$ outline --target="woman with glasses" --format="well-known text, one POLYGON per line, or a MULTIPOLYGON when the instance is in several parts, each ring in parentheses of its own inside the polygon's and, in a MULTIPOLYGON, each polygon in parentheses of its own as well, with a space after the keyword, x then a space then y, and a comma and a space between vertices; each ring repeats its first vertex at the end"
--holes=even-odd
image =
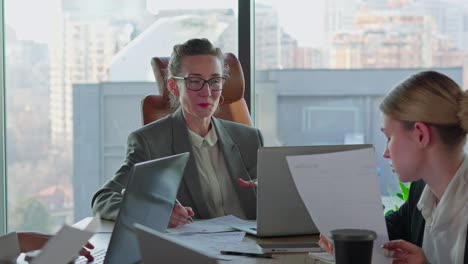
POLYGON ((224 64, 224 56, 220 49, 215 47, 206 39, 191 39, 184 43, 174 46, 167 70, 167 82, 170 95, 170 104, 177 110, 172 114, 145 126, 131 133, 128 138, 127 157, 124 164, 117 172, 114 178, 108 182, 94 195, 92 203, 93 211, 100 213, 103 218, 115 220, 117 216, 130 169, 136 163, 185 152, 191 153, 178 194, 178 200, 175 204, 168 227, 176 227, 190 222, 191 216, 200 219, 207 219, 231 214, 244 219, 256 219, 256 196, 253 188, 242 188, 235 182, 239 178, 248 181, 256 178, 257 149, 263 145, 262 135, 258 129, 232 122, 218 119, 213 116, 222 100, 221 93, 227 74, 224 64))
MULTIPOLYGON (((425 71, 413 75, 394 88, 384 99, 380 106, 382 113, 382 131, 388 140, 383 156, 391 161, 391 166, 401 182, 412 182, 408 200, 396 211, 385 217, 390 241, 383 245, 385 255, 393 259, 393 263, 468 263, 468 243, 467 239, 468 217, 468 158, 464 150, 468 131, 468 92, 463 90, 449 77, 434 71, 425 71)), ((320 244, 328 252, 332 253, 332 245, 325 237, 321 236, 320 244)))

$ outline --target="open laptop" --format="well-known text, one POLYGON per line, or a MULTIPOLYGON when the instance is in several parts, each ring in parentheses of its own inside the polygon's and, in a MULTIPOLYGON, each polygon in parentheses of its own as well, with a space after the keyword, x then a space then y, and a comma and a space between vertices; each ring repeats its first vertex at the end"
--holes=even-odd
POLYGON ((311 154, 339 152, 349 150, 368 148, 373 146, 368 144, 362 145, 331 145, 309 146, 264 147, 259 149, 258 154, 257 173, 258 177, 257 200, 257 221, 247 222, 245 224, 232 226, 235 228, 260 237, 301 235, 314 234, 319 233, 306 208, 295 186, 286 160, 286 156, 306 155, 311 154))
POLYGON ((219 263, 217 259, 195 249, 191 248, 160 232, 139 224, 135 224, 135 229, 138 239, 140 251, 143 263, 180 263, 203 264, 215 264, 219 263))
MULTIPOLYGON (((106 253, 101 255, 105 259, 96 259, 106 246, 104 241, 98 244, 93 245, 97 248, 92 252, 95 259, 92 263, 139 263, 141 259, 138 243, 133 224, 138 223, 159 231, 163 231, 167 228, 184 170, 189 157, 189 152, 162 158, 135 164, 132 168, 116 222, 114 227, 106 253)), ((81 257, 76 263, 86 263, 85 258, 81 257)))

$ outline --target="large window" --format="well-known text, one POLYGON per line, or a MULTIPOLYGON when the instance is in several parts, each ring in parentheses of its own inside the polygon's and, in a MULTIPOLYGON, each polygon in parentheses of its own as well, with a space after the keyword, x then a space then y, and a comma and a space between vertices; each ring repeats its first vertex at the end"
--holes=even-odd
POLYGON ((140 113, 140 101, 144 95, 158 93, 149 60, 154 56, 169 56, 173 45, 194 37, 205 37, 224 50, 237 54, 237 1, 208 1, 106 0, 102 1, 48 0, 5 0, 5 22, 7 151, 8 229, 52 232, 64 223, 71 223, 91 214, 91 196, 108 179, 112 177, 124 160, 126 139, 129 132, 141 126, 140 113))
POLYGON ((299 145, 371 143, 375 145, 381 193, 387 206, 400 202, 389 199, 399 190, 396 176, 392 174, 388 162, 382 156, 386 141, 380 131, 380 113, 378 106, 383 96, 397 83, 411 74, 426 68, 434 68, 449 75, 462 86, 466 88, 468 48, 468 3, 462 0, 456 1, 435 0, 431 1, 400 1, 372 0, 368 1, 338 0, 300 1, 265 0, 255 2, 255 115, 258 127, 264 132, 266 145, 299 145))
MULTIPOLYGON (((8 229, 53 232, 61 223, 71 223, 90 214, 90 200, 95 191, 108 179, 112 177, 124 159, 126 138, 129 132, 141 125, 139 106, 143 95, 158 93, 149 61, 154 56, 168 56, 173 45, 194 37, 207 37, 225 51, 238 53, 238 26, 238 1, 224 1, 92 0, 4 0, 5 27, 6 115, 8 213, 8 229)), ((427 68, 435 68, 447 74, 465 88, 468 42, 468 3, 462 0, 400 1, 374 0, 368 1, 346 0, 291 1, 275 0, 253 0, 255 13, 255 58, 255 84, 252 88, 252 110, 256 124, 263 132, 266 145, 302 145, 370 143, 375 144, 382 196, 388 197, 397 191, 396 177, 391 173, 387 161, 380 157, 386 142, 380 132, 380 117, 378 106, 383 96, 398 82, 414 72, 427 68)))

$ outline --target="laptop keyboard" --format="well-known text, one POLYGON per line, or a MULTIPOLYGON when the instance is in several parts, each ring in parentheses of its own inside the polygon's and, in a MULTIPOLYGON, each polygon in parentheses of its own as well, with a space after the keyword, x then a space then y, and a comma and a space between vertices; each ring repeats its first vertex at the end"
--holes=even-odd
POLYGON ((103 263, 106 253, 106 249, 96 249, 91 251, 92 256, 94 257, 94 261, 90 262, 88 262, 88 261, 85 257, 81 256, 75 260, 74 264, 94 264, 103 263))

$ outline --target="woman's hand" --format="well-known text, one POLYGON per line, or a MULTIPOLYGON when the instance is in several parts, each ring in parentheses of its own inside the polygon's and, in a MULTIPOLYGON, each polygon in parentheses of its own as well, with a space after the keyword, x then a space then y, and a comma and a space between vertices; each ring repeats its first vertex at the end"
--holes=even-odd
POLYGON ((191 207, 184 207, 178 203, 175 203, 174 207, 173 208, 169 223, 168 228, 173 228, 190 223, 191 223, 191 218, 194 214, 194 213, 191 207))
POLYGON ((424 253, 421 248, 409 242, 402 240, 395 240, 385 243, 383 246, 384 251, 384 255, 393 259, 392 263, 395 264, 405 263, 418 264, 427 264, 428 262, 424 253))
POLYGON ((82 256, 84 257, 89 261, 87 262, 91 262, 95 259, 94 258, 89 250, 94 249, 94 246, 90 243, 88 242, 82 249, 79 253, 81 257, 82 256))
POLYGON ((333 255, 333 243, 329 241, 326 237, 321 234, 320 233, 320 237, 319 244, 322 248, 324 250, 330 254, 331 255, 333 255))
POLYGON ((241 187, 246 188, 257 187, 257 179, 252 180, 250 181, 246 181, 241 178, 239 178, 238 177, 237 182, 241 187))

